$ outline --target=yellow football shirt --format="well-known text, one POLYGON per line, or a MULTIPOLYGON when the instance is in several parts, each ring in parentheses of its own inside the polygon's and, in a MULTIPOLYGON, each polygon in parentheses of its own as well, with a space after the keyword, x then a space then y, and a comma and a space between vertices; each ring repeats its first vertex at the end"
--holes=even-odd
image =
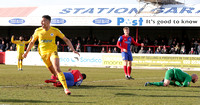
POLYGON ((35 42, 38 38, 39 43, 38 48, 40 54, 44 54, 52 52, 57 51, 57 46, 55 42, 56 38, 56 36, 60 37, 62 39, 64 38, 64 34, 58 29, 54 27, 49 27, 51 28, 47 31, 46 31, 41 27, 40 27, 36 29, 34 35, 33 33, 33 38, 35 42))
POLYGON ((20 54, 20 53, 23 54, 24 53, 25 45, 29 43, 31 40, 31 39, 28 41, 26 41, 14 40, 14 37, 12 37, 11 40, 11 42, 17 45, 17 53, 20 54))

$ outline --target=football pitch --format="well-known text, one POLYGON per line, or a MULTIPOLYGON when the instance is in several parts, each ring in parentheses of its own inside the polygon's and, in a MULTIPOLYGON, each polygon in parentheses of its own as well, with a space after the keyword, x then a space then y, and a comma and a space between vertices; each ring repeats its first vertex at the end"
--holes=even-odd
MULTIPOLYGON (((64 94, 63 88, 59 87, 55 87, 50 84, 46 84, 43 80, 49 79, 51 75, 49 71, 43 66, 24 66, 22 71, 18 71, 16 66, 4 65, 0 65, 0 105, 29 105, 33 104, 48 105, 107 105, 200 105, 200 82, 193 84, 192 82, 191 87, 176 87, 172 86, 166 87, 158 87, 154 86, 144 87, 145 82, 149 81, 152 82, 157 82, 162 80, 165 74, 165 70, 132 70, 132 75, 136 80, 126 80, 122 69, 110 68, 97 68, 75 67, 70 67, 73 69, 77 69, 86 74, 87 76, 80 87, 69 87, 69 89, 72 93, 69 97, 64 94)), ((67 72, 68 67, 61 67, 61 71, 67 72)), ((200 73, 196 71, 185 71, 190 74, 195 73, 200 74, 200 73)))

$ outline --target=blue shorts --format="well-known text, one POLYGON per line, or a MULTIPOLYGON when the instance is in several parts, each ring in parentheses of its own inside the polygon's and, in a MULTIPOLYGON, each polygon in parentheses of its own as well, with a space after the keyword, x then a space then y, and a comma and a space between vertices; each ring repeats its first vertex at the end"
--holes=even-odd
POLYGON ((122 52, 122 59, 125 60, 132 61, 133 60, 132 55, 133 54, 129 51, 130 52, 122 52))
POLYGON ((74 86, 74 77, 72 73, 68 72, 63 72, 64 75, 67 83, 67 86, 74 86))

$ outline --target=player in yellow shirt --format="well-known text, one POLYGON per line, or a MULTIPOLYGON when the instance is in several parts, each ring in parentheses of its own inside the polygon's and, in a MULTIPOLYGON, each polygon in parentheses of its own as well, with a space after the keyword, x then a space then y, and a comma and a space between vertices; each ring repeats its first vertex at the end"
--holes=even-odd
POLYGON ((11 39, 11 42, 15 44, 16 44, 17 48, 17 52, 18 62, 18 70, 22 70, 22 65, 23 59, 22 55, 24 54, 25 46, 27 44, 31 41, 31 37, 29 40, 30 41, 23 41, 23 37, 21 36, 20 35, 19 40, 14 40, 14 34, 11 39))
POLYGON ((37 28, 34 33, 33 36, 33 38, 29 44, 27 49, 23 56, 25 58, 26 58, 29 51, 30 51, 34 44, 37 39, 39 43, 38 45, 38 49, 39 53, 45 64, 48 69, 56 78, 57 75, 60 82, 61 82, 64 88, 65 94, 70 95, 71 93, 68 89, 66 82, 66 81, 65 77, 63 73, 60 69, 59 62, 59 58, 57 52, 57 47, 55 43, 56 37, 57 36, 61 38, 72 50, 72 51, 80 56, 78 52, 76 52, 72 45, 70 40, 67 38, 65 36, 59 29, 55 28, 50 26, 51 18, 49 15, 44 15, 42 18, 41 23, 42 27, 37 28))

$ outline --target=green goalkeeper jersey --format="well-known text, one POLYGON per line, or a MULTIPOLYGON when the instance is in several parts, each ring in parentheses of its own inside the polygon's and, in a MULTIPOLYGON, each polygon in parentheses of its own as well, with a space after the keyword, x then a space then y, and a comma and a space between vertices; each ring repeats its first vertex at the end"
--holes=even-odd
POLYGON ((179 69, 174 68, 173 70, 174 72, 174 78, 171 80, 175 80, 175 84, 179 86, 187 87, 190 86, 190 81, 191 83, 192 77, 190 75, 183 71, 179 69))

